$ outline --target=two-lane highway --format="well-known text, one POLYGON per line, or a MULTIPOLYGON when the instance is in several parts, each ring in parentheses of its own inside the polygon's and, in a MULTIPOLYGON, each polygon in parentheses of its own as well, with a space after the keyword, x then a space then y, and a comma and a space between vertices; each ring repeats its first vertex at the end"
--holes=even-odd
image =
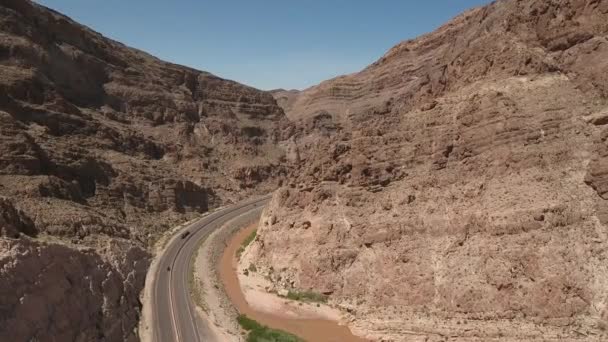
POLYGON ((185 342, 201 342, 210 340, 210 331, 207 322, 203 322, 197 314, 190 293, 188 280, 191 269, 192 256, 196 251, 199 241, 204 238, 230 220, 263 206, 269 201, 270 195, 246 201, 217 211, 180 230, 171 240, 160 257, 156 273, 150 285, 152 289, 151 305, 152 311, 153 339, 157 342, 168 342, 172 341, 185 342), (189 232, 188 236, 184 236, 185 232, 189 232))

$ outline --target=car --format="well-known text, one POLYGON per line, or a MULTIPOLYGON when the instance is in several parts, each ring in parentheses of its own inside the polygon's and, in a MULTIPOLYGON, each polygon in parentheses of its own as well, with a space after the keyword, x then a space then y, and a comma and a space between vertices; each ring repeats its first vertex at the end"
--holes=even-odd
POLYGON ((188 231, 185 232, 181 234, 181 238, 184 239, 189 236, 190 232, 188 231))
POLYGON ((167 269, 167 271, 170 271, 170 266, 168 266, 167 269))

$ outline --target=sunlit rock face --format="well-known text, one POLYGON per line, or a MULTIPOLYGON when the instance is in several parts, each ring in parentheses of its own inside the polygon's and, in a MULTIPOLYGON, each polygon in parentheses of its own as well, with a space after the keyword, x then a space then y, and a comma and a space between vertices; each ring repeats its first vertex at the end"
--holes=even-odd
POLYGON ((450 338, 480 340, 605 339, 608 322, 607 296, 608 194, 606 131, 608 120, 608 3, 604 1, 505 1, 466 12, 432 33, 394 46, 384 57, 361 72, 330 80, 299 93, 274 92, 289 116, 298 122, 294 136, 286 143, 288 158, 299 165, 276 193, 265 212, 256 243, 257 265, 281 288, 294 288, 324 292, 352 315, 356 331, 376 340, 403 341, 450 338))

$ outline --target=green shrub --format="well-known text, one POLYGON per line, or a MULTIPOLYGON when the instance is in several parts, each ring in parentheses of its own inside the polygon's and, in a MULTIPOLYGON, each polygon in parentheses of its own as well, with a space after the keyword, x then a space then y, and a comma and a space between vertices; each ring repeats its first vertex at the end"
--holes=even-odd
POLYGON ((290 299, 299 301, 308 302, 326 303, 328 299, 328 296, 318 293, 311 291, 301 291, 303 292, 295 291, 289 291, 286 297, 290 299))
POLYGON ((245 251, 246 247, 254 241, 257 235, 257 230, 253 230, 243 241, 238 249, 236 253, 238 259, 239 258, 240 258, 243 252, 245 251))
POLYGON ((250 243, 254 241, 257 235, 257 230, 253 230, 242 243, 243 248, 244 247, 247 247, 250 243))
POLYGON ((263 328, 263 326, 261 325, 256 321, 246 316, 246 315, 241 314, 237 317, 237 321, 242 328, 247 331, 258 330, 263 328))
POLYGON ((260 324, 256 321, 242 314, 237 317, 238 324, 249 333, 248 334, 246 342, 305 342, 296 336, 283 331, 269 328, 260 324))

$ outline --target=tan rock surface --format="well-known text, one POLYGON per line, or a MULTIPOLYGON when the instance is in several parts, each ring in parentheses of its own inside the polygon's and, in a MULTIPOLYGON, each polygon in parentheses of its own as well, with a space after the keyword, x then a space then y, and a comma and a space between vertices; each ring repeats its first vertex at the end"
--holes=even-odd
MULTIPOLYGON (((301 91, 293 89, 291 90, 280 89, 276 89, 270 91, 270 92, 277 102, 278 105, 285 110, 286 114, 289 113, 296 113, 292 110, 294 105, 298 99, 301 91)), ((294 118, 289 118, 297 121, 298 117, 294 118)))
POLYGON ((434 32, 394 47, 382 59, 360 72, 321 83, 300 93, 287 109, 289 117, 299 120, 296 135, 288 142, 288 159, 300 164, 274 198, 265 213, 259 232, 256 266, 274 274, 272 280, 281 286, 330 294, 333 302, 354 314, 359 333, 377 340, 398 341, 459 339, 477 341, 496 340, 605 340, 608 323, 608 253, 606 153, 606 111, 608 107, 608 3, 604 1, 523 1, 505 0, 465 13, 434 32))

